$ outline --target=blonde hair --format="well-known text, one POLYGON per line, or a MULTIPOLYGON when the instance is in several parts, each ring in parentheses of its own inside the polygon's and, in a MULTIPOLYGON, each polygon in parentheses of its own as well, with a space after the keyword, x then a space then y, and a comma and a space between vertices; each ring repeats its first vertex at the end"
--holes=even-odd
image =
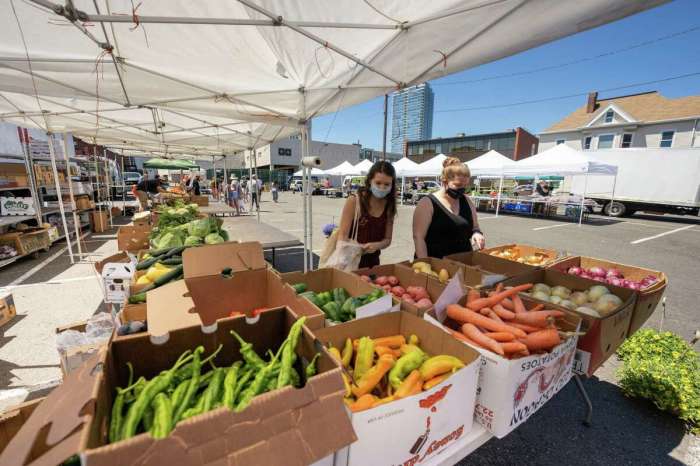
POLYGON ((443 162, 443 168, 441 178, 444 183, 458 176, 464 176, 469 178, 471 175, 470 171, 466 164, 462 163, 458 158, 454 157, 447 157, 443 162))

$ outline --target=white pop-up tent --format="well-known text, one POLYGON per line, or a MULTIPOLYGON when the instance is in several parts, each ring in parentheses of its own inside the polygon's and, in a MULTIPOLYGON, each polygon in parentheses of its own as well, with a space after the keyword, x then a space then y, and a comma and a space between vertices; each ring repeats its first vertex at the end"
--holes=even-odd
MULTIPOLYGON (((312 176, 323 176, 328 174, 323 170, 315 167, 314 167, 310 169, 309 174, 312 176)), ((303 174, 303 169, 301 169, 294 173, 293 176, 302 176, 303 174)))
POLYGON ((585 197, 587 193, 587 180, 589 175, 605 175, 614 177, 611 197, 614 201, 614 196, 617 171, 617 166, 612 164, 597 161, 588 156, 584 152, 578 151, 564 144, 558 144, 551 148, 528 158, 503 166, 503 176, 526 176, 555 175, 559 176, 574 175, 584 175, 585 181, 581 202, 579 220, 579 226, 582 222, 585 197))
POLYGON ((342 163, 334 167, 324 170, 324 174, 331 176, 343 176, 350 175, 355 173, 355 168, 351 163, 347 161, 343 161, 342 163))
POLYGON ((397 161, 392 163, 392 165, 396 172, 396 177, 404 177, 406 172, 408 172, 417 168, 419 164, 415 162, 407 157, 403 157, 397 161))
POLYGON ((494 150, 491 150, 470 161, 466 162, 472 176, 477 177, 499 177, 502 175, 504 165, 512 164, 513 160, 505 156, 494 150))
POLYGON ((439 154, 434 157, 422 163, 418 164, 418 166, 411 170, 407 170, 404 172, 404 176, 409 177, 418 177, 439 176, 443 169, 443 163, 447 156, 443 154, 439 154))
POLYGON ((368 159, 364 159, 353 167, 352 171, 347 175, 366 175, 374 164, 368 159))

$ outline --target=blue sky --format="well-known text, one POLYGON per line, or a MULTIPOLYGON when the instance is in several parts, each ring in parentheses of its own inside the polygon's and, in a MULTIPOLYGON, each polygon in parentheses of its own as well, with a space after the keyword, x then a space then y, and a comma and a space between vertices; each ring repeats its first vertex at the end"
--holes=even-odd
MULTIPOLYGON (((676 0, 668 4, 601 27, 571 36, 507 58, 431 82, 435 95, 433 137, 448 137, 460 132, 475 134, 498 131, 521 126, 536 134, 585 103, 585 97, 581 96, 532 104, 456 112, 444 112, 448 109, 491 106, 569 95, 662 79, 700 71, 700 21, 698 0, 676 0), (467 81, 532 70, 591 57, 692 29, 696 29, 669 39, 659 41, 627 51, 552 70, 512 77, 449 85, 450 81, 467 81)), ((361 142, 363 146, 381 150, 383 97, 339 111, 333 124, 333 113, 314 119, 312 129, 313 140, 343 143, 361 142)), ((700 75, 661 83, 643 85, 599 94, 600 98, 656 90, 669 97, 700 94, 700 75)), ((391 135, 391 114, 387 133, 391 135)))

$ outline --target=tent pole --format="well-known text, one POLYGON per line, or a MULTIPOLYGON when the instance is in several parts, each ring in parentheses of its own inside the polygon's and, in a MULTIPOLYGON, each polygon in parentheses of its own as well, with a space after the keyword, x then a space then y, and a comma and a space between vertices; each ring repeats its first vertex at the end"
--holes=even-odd
POLYGON ((109 220, 110 228, 113 227, 113 223, 111 211, 111 171, 109 165, 109 160, 107 155, 107 151, 106 147, 103 147, 104 161, 107 193, 107 197, 106 201, 109 220))
MULTIPOLYGON (((307 171, 308 197, 308 232, 309 254, 309 270, 313 270, 314 267, 313 262, 313 220, 312 211, 313 211, 311 174, 313 169, 310 166, 307 171)), ((309 156, 310 149, 309 140, 308 122, 306 122, 304 126, 306 151, 307 156, 309 156)))
POLYGON ((256 177, 255 184, 256 182, 255 191, 257 191, 257 218, 258 224, 260 221, 260 203, 261 193, 258 189, 258 175, 259 177, 257 166, 257 158, 255 153, 255 149, 251 149, 251 158, 253 159, 255 166, 255 171, 256 177))
POLYGON ((608 214, 608 216, 612 216, 612 207, 614 203, 614 198, 616 186, 616 180, 617 174, 615 174, 613 182, 612 192, 611 197, 611 199, 610 204, 611 202, 610 208, 608 214))
POLYGON ((223 188, 224 183, 227 187, 227 189, 223 190, 224 194, 226 197, 224 200, 225 203, 228 204, 228 194, 230 183, 227 173, 227 160, 225 155, 224 154, 223 161, 223 175, 224 177, 222 187, 223 188))
POLYGON ((588 172, 587 170, 585 177, 584 186, 584 190, 581 202, 580 212, 579 221, 579 227, 581 226, 582 222, 585 197, 587 193, 588 172))
POLYGON ((64 229, 64 232, 71 264, 74 264, 74 260, 71 241, 66 219, 64 205, 62 199, 62 195, 58 173, 53 143, 53 138, 52 133, 47 133, 48 139, 48 145, 52 169, 54 178, 54 182, 57 195, 59 209, 61 216, 64 229))
POLYGON ((405 176, 402 176, 401 195, 401 205, 404 205, 405 201, 405 176))
POLYGON ((303 127, 301 131, 301 140, 302 174, 302 190, 303 212, 303 229, 304 233, 303 238, 304 247, 303 262, 303 270, 305 274, 308 270, 308 250, 310 246, 308 243, 308 233, 307 198, 308 183, 307 168, 303 165, 303 161, 306 156, 306 147, 305 143, 306 135, 305 127, 303 127))
MULTIPOLYGON (((382 160, 386 160, 386 146, 387 130, 388 108, 388 94, 384 94, 384 98, 383 117, 384 115, 383 128, 382 151, 382 160)), ((403 197, 403 191, 402 194, 403 197)))
POLYGON ((82 259, 82 250, 80 242, 81 231, 80 222, 78 216, 73 190, 72 181, 70 174, 69 158, 67 153, 66 134, 65 132, 61 141, 64 158, 66 165, 66 169, 67 181, 69 190, 70 202, 76 235, 79 259, 82 259))
POLYGON ((503 180, 503 175, 501 175, 499 182, 499 188, 497 198, 496 212, 495 216, 498 217, 500 208, 500 204, 502 192, 503 180))
POLYGON ((126 188, 124 176, 124 171, 125 173, 124 166, 125 168, 124 161, 124 151, 122 147, 121 152, 121 176, 122 198, 122 215, 126 215, 126 188))

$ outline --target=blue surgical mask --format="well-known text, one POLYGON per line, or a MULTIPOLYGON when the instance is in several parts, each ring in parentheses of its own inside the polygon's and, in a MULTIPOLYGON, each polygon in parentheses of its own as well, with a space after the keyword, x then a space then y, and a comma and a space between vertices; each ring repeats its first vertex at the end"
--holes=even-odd
POLYGON ((376 197, 380 199, 384 198, 391 192, 391 188, 386 189, 382 189, 377 186, 373 183, 372 183, 370 187, 372 194, 376 197))

